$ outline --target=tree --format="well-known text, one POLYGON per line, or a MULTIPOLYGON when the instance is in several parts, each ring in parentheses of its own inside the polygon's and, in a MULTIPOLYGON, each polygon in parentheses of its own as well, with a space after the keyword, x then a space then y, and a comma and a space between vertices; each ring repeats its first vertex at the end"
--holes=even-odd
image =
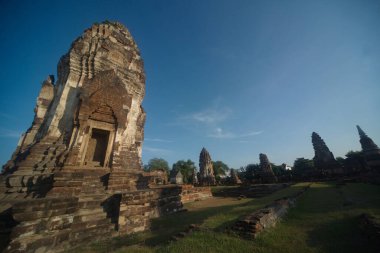
POLYGON ((213 161, 213 165, 214 173, 215 177, 218 177, 226 175, 226 173, 231 169, 226 164, 221 161, 215 161, 214 163, 213 161))
POLYGON ((240 178, 243 179, 245 180, 243 181, 251 182, 255 179, 257 179, 259 178, 260 166, 259 164, 248 164, 247 166, 240 168, 241 173, 239 173, 240 178))
POLYGON ((196 171, 196 167, 194 162, 189 159, 187 161, 183 160, 180 160, 173 164, 172 169, 172 171, 176 171, 174 172, 180 171, 183 176, 183 182, 186 183, 191 183, 194 171, 196 171))
POLYGON ((341 167, 345 166, 344 165, 344 163, 345 159, 342 157, 337 157, 335 158, 337 162, 338 162, 341 167))
POLYGON ((148 171, 153 171, 159 169, 164 169, 168 174, 169 172, 169 166, 167 161, 161 158, 154 158, 150 159, 147 166, 144 166, 144 169, 148 171))
POLYGON ((276 165, 272 163, 271 162, 271 166, 273 171, 276 176, 276 177, 280 177, 284 175, 285 175, 286 172, 282 165, 276 165))
POLYGON ((354 151, 350 150, 345 156, 347 157, 344 162, 345 169, 346 169, 348 173, 356 173, 358 172, 367 170, 367 164, 362 151, 354 151))
POLYGON ((292 171, 290 170, 286 170, 286 164, 278 165, 271 163, 272 169, 278 180, 278 182, 284 182, 291 181, 292 177, 292 171))
POLYGON ((363 152, 361 151, 355 151, 349 150, 351 151, 347 152, 345 156, 348 158, 361 158, 363 154, 363 152))
POLYGON ((313 160, 302 158, 298 158, 294 161, 294 165, 292 170, 295 176, 299 177, 300 178, 311 177, 316 175, 316 171, 315 169, 313 160))

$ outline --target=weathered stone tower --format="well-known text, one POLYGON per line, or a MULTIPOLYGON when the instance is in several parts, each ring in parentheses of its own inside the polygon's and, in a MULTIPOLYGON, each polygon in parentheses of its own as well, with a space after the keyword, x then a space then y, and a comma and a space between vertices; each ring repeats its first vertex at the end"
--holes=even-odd
POLYGON ((380 173, 380 150, 379 148, 370 137, 368 137, 364 131, 357 125, 358 132, 360 137, 360 141, 365 160, 366 160, 367 165, 372 169, 376 170, 380 173))
POLYGON ((162 214, 180 210, 182 206, 179 187, 149 189, 150 174, 142 172, 141 155, 144 130, 145 113, 141 105, 145 92, 145 77, 142 60, 137 46, 128 30, 122 24, 115 22, 104 22, 100 24, 95 24, 74 41, 68 53, 61 58, 58 65, 58 79, 54 85, 54 78, 50 76, 43 82, 35 110, 36 115, 31 126, 22 137, 11 159, 3 168, 3 172, 0 178, 0 232, 7 242, 6 252, 55 252, 85 243, 119 234, 133 233, 149 228, 149 220, 162 214))
POLYGON ((119 23, 106 22, 101 24, 95 24, 73 43, 68 53, 61 58, 58 67, 58 82, 54 85, 51 77, 44 82, 39 96, 37 100, 36 113, 32 126, 21 138, 17 148, 10 161, 4 167, 4 175, 12 174, 7 179, 8 192, 26 192, 31 193, 38 189, 31 189, 32 184, 38 188, 38 179, 49 177, 58 168, 73 167, 107 169, 115 172, 121 169, 133 174, 140 173, 141 169, 141 154, 145 113, 141 105, 145 92, 145 77, 142 60, 137 46, 129 32, 124 26, 119 23))
POLYGON ((341 174, 343 173, 342 169, 339 164, 335 159, 334 155, 333 154, 329 149, 321 137, 315 132, 313 132, 312 135, 312 142, 315 153, 315 155, 313 159, 315 167, 318 170, 323 174, 341 174))
POLYGON ((259 154, 260 164, 260 178, 262 183, 275 183, 277 182, 277 178, 274 173, 272 169, 271 165, 268 158, 266 154, 261 154, 263 153, 259 154))
POLYGON ((231 169, 230 172, 231 180, 233 184, 241 184, 242 182, 238 176, 238 175, 235 169, 231 169))
POLYGON ((208 151, 204 148, 202 148, 200 155, 199 161, 200 173, 199 183, 202 185, 215 185, 216 183, 211 157, 208 151))

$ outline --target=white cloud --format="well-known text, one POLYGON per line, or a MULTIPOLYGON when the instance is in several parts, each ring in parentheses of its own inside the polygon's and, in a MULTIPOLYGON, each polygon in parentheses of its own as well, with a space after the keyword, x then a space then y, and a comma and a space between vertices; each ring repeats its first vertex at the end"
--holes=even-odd
POLYGON ((225 131, 222 128, 218 127, 216 128, 215 128, 213 133, 209 135, 208 136, 208 137, 220 139, 231 139, 240 138, 249 137, 261 134, 264 131, 254 131, 246 133, 241 134, 225 131))
POLYGON ((3 138, 20 138, 21 134, 20 132, 12 130, 0 128, 0 137, 3 138))
POLYGON ((222 108, 224 109, 208 109, 203 111, 197 112, 191 115, 190 116, 192 120, 202 123, 210 124, 217 123, 221 122, 226 120, 231 113, 231 110, 227 108, 222 108))
POLYGON ((157 155, 161 154, 162 155, 172 153, 172 150, 164 149, 160 148, 156 148, 147 146, 143 146, 143 151, 147 151, 147 152, 156 154, 157 155))
POLYGON ((221 106, 220 107, 221 99, 216 99, 211 107, 206 108, 200 111, 191 113, 187 115, 180 117, 180 120, 184 120, 193 122, 194 123, 199 123, 203 124, 210 125, 222 122, 228 119, 232 112, 232 111, 229 107, 221 106))

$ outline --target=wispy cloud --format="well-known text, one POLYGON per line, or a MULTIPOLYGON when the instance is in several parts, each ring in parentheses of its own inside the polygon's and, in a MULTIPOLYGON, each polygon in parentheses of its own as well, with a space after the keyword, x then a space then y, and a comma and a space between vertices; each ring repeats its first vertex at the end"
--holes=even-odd
POLYGON ((161 155, 159 154, 163 155, 172 153, 172 150, 160 148, 151 147, 147 146, 143 146, 143 151, 147 151, 147 152, 156 154, 157 155, 161 155))
POLYGON ((202 111, 194 113, 188 116, 191 119, 197 122, 209 124, 218 123, 226 120, 231 113, 232 111, 228 108, 220 108, 218 109, 209 109, 202 111))
POLYGON ((21 136, 21 132, 13 130, 6 129, 2 128, 0 128, 0 138, 19 138, 21 136))
POLYGON ((259 135, 264 131, 253 131, 246 133, 241 133, 243 134, 238 133, 234 133, 229 131, 224 131, 222 128, 218 127, 214 129, 213 133, 209 134, 208 137, 220 139, 231 139, 248 137, 259 135))
POLYGON ((210 125, 216 124, 224 121, 227 120, 232 113, 232 111, 229 107, 225 106, 221 106, 221 98, 218 98, 214 100, 213 105, 207 108, 205 108, 199 111, 193 112, 189 114, 180 116, 180 120, 184 120, 187 122, 199 123, 203 124, 210 125))
POLYGON ((153 142, 158 142, 171 143, 175 141, 171 140, 156 138, 146 138, 143 140, 153 142))

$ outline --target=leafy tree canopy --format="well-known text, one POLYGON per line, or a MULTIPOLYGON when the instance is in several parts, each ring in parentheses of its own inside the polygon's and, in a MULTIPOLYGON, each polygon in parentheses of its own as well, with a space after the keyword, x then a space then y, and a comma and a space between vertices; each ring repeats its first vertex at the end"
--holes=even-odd
POLYGON ((336 157, 336 161, 342 166, 344 165, 344 160, 346 160, 342 157, 336 157))
POLYGON ((144 169, 148 171, 153 171, 159 169, 164 169, 168 174, 169 172, 169 166, 167 161, 161 158, 153 158, 149 160, 148 165, 144 166, 144 169))
POLYGON ((239 178, 244 179, 249 182, 259 177, 260 165, 258 164, 248 164, 247 166, 240 168, 239 178))
POLYGON ((348 158, 360 158, 362 155, 362 151, 357 151, 349 150, 351 151, 347 152, 345 156, 348 158))
POLYGON ((281 176, 287 174, 285 169, 284 169, 282 165, 276 165, 272 163, 271 162, 271 166, 273 171, 276 176, 281 176))
POLYGON ((183 176, 183 182, 186 183, 191 183, 192 181, 192 177, 193 173, 196 169, 195 163, 189 159, 187 161, 183 160, 180 160, 173 164, 172 169, 172 171, 176 171, 174 172, 180 171, 183 176))
POLYGON ((299 176, 307 176, 315 172, 315 169, 313 160, 303 158, 298 158, 294 161, 293 170, 294 174, 295 174, 299 176))
POLYGON ((229 170, 230 168, 226 164, 221 161, 217 161, 213 162, 213 165, 214 173, 216 177, 219 176, 226 175, 226 174, 229 170))

